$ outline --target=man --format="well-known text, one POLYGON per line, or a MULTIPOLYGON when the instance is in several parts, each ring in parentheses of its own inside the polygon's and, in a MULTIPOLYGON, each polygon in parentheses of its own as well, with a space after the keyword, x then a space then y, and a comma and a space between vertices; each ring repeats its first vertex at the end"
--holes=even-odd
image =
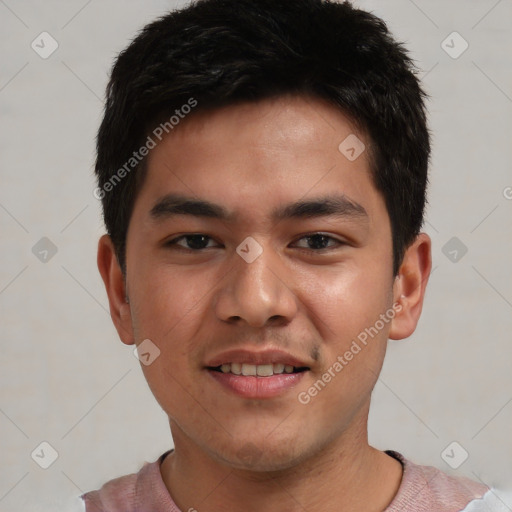
POLYGON ((157 401, 168 415, 174 447, 136 474, 120 477, 83 496, 87 511, 324 511, 458 511, 482 501, 489 488, 467 479, 450 477, 434 468, 418 466, 393 450, 380 451, 368 445, 367 424, 371 394, 382 365, 388 340, 410 337, 418 322, 431 266, 430 239, 422 230, 430 147, 423 93, 406 52, 391 36, 382 20, 349 4, 317 0, 202 0, 149 24, 118 58, 112 71, 104 118, 98 134, 96 172, 108 234, 99 241, 98 266, 107 290, 112 318, 123 343, 136 344, 145 376, 157 401))

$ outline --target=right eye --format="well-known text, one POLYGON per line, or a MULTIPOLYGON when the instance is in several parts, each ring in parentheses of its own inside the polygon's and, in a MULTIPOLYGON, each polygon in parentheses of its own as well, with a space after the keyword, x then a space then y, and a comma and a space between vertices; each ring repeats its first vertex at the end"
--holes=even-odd
POLYGON ((175 238, 169 241, 164 245, 169 246, 178 246, 186 250, 195 251, 200 251, 204 249, 210 248, 216 246, 207 245, 211 242, 217 243, 211 238, 207 235, 203 234, 186 234, 175 238))

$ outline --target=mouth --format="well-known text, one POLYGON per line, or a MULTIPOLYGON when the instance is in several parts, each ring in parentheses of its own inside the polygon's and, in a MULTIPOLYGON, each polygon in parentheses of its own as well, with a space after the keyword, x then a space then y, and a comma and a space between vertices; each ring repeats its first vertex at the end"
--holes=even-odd
POLYGON ((222 365, 206 367, 209 370, 225 374, 229 374, 248 377, 271 377, 275 375, 302 373, 309 370, 309 367, 305 366, 295 366, 288 364, 279 363, 263 364, 237 363, 223 363, 222 365))
POLYGON ((204 368, 215 383, 214 387, 220 385, 220 389, 232 395, 247 399, 268 399, 285 395, 303 379, 311 369, 305 362, 285 352, 278 350, 263 350, 258 351, 241 349, 226 352, 210 360, 204 368))

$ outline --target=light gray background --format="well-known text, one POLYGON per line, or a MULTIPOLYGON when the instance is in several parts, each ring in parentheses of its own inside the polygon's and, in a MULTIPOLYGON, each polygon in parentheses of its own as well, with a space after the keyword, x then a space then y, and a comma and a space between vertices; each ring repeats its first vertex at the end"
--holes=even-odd
MULTIPOLYGON (((145 460, 152 461, 172 445, 166 417, 150 393, 131 349, 120 342, 109 317, 106 295, 96 267, 96 243, 103 230, 99 203, 93 196, 94 137, 101 118, 103 94, 112 60, 144 24, 183 2, 162 1, 78 0, 65 2, 0 0, 0 40, 2 45, 0 73, 0 225, 1 229, 0 304, 1 351, 0 436, 0 511, 71 510, 72 498, 114 477, 138 470, 145 460), (60 46, 48 59, 42 59, 31 47, 31 43, 43 31, 49 32, 60 46), (49 442, 60 455, 45 471, 30 456, 43 440, 49 442), (48 237, 59 251, 44 264, 31 249, 43 237, 48 237)), ((512 340, 511 216, 512 207, 512 148, 512 0, 432 1, 420 0, 360 1, 355 3, 383 17, 395 35, 406 43, 416 61, 429 94, 430 124, 433 135, 430 200, 425 230, 432 236, 434 265, 421 322, 410 340, 391 342, 382 375, 375 389, 369 429, 371 443, 381 449, 396 449, 417 463, 434 465, 451 474, 464 475, 501 489, 512 488, 512 340), (469 453, 469 458, 455 471, 446 464, 440 453, 455 440, 469 453), (455 30, 469 43, 469 48, 455 60, 440 45, 455 30), (454 263, 443 252, 443 246, 454 236, 467 247, 467 254, 454 263)), ((512 496, 497 492, 512 511, 512 496)), ((460 50, 460 40, 447 43, 460 50)))

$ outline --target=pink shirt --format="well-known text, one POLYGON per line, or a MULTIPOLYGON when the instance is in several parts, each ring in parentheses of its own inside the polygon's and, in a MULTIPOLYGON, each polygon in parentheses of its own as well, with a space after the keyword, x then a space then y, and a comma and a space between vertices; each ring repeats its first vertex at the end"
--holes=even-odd
MULTIPOLYGON (((403 467, 403 475, 400 487, 393 501, 383 512, 460 512, 473 500, 482 498, 489 489, 488 487, 463 477, 452 477, 433 467, 417 465, 406 459, 398 452, 387 450, 386 453, 400 461, 403 467)), ((182 512, 173 501, 161 477, 160 465, 167 452, 156 461, 145 464, 138 473, 127 475, 110 481, 103 485, 100 490, 86 493, 82 497, 85 503, 86 512, 182 512)))

